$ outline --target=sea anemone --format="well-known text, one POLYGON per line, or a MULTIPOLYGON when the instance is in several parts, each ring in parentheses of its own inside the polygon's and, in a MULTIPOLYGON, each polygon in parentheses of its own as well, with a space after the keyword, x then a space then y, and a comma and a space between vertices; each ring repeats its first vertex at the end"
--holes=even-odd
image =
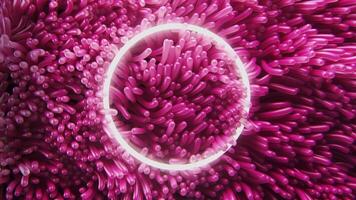
MULTIPOLYGON (((352 0, 221 0, 128 1, 124 0, 2 0, 0 7, 0 196, 6 199, 233 199, 354 199, 356 195, 355 167, 356 163, 356 42, 356 2, 352 0), (194 24, 210 30, 226 40, 244 63, 251 85, 252 102, 245 129, 234 145, 216 162, 197 172, 160 170, 137 161, 106 132, 105 111, 102 105, 102 87, 106 71, 117 51, 136 34, 148 27, 173 21, 194 24)), ((214 45, 206 45, 203 37, 189 34, 162 35, 132 50, 124 65, 119 66, 112 87, 112 115, 122 131, 134 145, 165 161, 176 158, 188 159, 211 146, 224 143, 218 138, 235 130, 243 113, 239 109, 239 99, 244 96, 238 76, 230 72, 226 58, 214 45), (189 44, 183 49, 182 40, 189 44), (181 73, 174 73, 179 65, 181 73)))
MULTIPOLYGON (((171 29, 181 25, 176 23, 174 24, 166 24, 158 27, 168 27, 166 31, 159 31, 152 35, 147 35, 143 32, 144 39, 131 47, 124 59, 118 61, 118 65, 113 64, 114 69, 113 73, 109 90, 112 105, 117 114, 114 120, 115 126, 119 126, 121 135, 137 148, 141 149, 141 153, 168 163, 193 163, 216 152, 225 150, 235 142, 236 129, 242 130, 242 122, 247 116, 247 92, 247 88, 244 84, 238 69, 244 70, 243 64, 237 65, 218 41, 193 31, 171 29)), ((117 131, 108 129, 108 134, 112 135, 117 131)), ((243 71, 245 77, 244 81, 248 81, 247 72, 243 71)), ((236 55, 230 47, 231 56, 236 55)), ((208 30, 202 29, 203 34, 208 30)), ((119 57, 122 52, 118 52, 119 57)))

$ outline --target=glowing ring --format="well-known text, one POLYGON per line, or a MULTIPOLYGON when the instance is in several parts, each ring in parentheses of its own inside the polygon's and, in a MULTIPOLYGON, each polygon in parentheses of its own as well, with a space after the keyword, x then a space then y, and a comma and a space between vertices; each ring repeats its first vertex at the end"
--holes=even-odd
MULTIPOLYGON (((242 62, 231 46, 222 38, 209 30, 198 26, 184 23, 170 23, 166 24, 161 24, 147 29, 139 33, 124 44, 117 53, 110 65, 107 71, 103 87, 103 105, 107 122, 106 131, 109 131, 109 135, 113 136, 124 149, 126 151, 133 157, 141 162, 150 166, 164 170, 177 171, 198 169, 206 166, 216 160, 226 152, 233 145, 228 142, 226 150, 220 150, 205 158, 192 163, 182 164, 172 164, 159 162, 146 157, 132 147, 126 141, 122 136, 116 126, 110 113, 110 105, 109 96, 112 77, 119 62, 128 50, 133 47, 137 43, 146 37, 152 34, 163 31, 175 30, 180 29, 195 32, 212 39, 224 48, 229 57, 234 60, 239 74, 246 91, 246 97, 243 101, 243 109, 245 113, 249 112, 251 98, 250 89, 250 85, 247 73, 242 62)), ((235 134, 231 137, 235 142, 240 135, 244 127, 244 123, 246 119, 242 118, 240 122, 242 122, 240 126, 237 128, 235 134)))

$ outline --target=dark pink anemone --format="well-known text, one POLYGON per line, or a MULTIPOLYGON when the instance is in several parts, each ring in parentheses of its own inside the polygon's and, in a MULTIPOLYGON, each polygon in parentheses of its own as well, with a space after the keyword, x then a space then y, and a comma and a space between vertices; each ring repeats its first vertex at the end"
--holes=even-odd
MULTIPOLYGON (((183 0, 142 0, 138 1, 114 0, 1 0, 0 6, 0 196, 4 199, 183 199, 303 199, 355 199, 356 193, 355 167, 356 163, 356 77, 356 2, 352 0, 183 0), (186 22, 204 27, 225 38, 244 62, 251 84, 253 98, 248 125, 234 147, 224 154, 219 161, 206 170, 196 174, 185 172, 176 173, 157 170, 136 161, 106 134, 103 114, 101 89, 107 68, 115 55, 114 48, 119 48, 142 28, 170 21, 186 22)), ((141 52, 148 48, 153 52, 163 46, 162 40, 157 46, 146 45, 141 52)), ((169 56, 165 60, 171 62, 185 62, 169 56)), ((210 105, 215 111, 224 101, 210 105)), ((210 142, 197 136, 203 146, 210 142)), ((212 62, 215 56, 207 55, 208 63, 212 62)), ((129 114, 142 113, 128 109, 129 114)), ((161 58, 156 57, 157 70, 161 58)), ((171 39, 175 46, 180 41, 171 39)), ((191 152, 193 147, 186 147, 187 152, 191 152)), ((197 63, 197 58, 192 57, 193 64, 197 63)), ((165 124, 160 130, 168 131, 165 124)), ((163 75, 161 81, 171 76, 163 75)), ((142 62, 147 57, 137 58, 142 62)), ((131 89, 136 87, 121 85, 131 89)), ((148 65, 151 59, 146 60, 148 65)))
POLYGON ((243 111, 243 104, 246 97, 246 86, 242 85, 235 62, 230 59, 225 51, 213 43, 210 39, 193 32, 172 30, 174 32, 159 32, 147 37, 128 52, 129 56, 120 62, 115 72, 111 87, 111 102, 118 113, 115 120, 125 138, 144 153, 162 161, 186 163, 205 157, 221 149, 225 150, 232 139, 237 127, 241 125, 242 114, 247 115, 243 111))

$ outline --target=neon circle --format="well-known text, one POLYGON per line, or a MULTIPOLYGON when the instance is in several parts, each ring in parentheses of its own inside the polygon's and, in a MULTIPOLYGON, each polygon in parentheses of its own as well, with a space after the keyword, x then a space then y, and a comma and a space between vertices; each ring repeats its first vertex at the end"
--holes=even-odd
MULTIPOLYGON (((216 160, 232 147, 233 143, 228 143, 226 150, 218 150, 213 154, 198 161, 185 164, 171 164, 157 161, 149 158, 143 155, 134 148, 125 140, 120 132, 117 128, 110 111, 110 89, 111 81, 117 66, 126 53, 130 49, 143 39, 148 36, 162 31, 177 30, 183 30, 195 32, 211 39, 224 49, 231 60, 235 60, 236 69, 239 74, 246 92, 245 98, 242 102, 242 108, 245 113, 248 114, 249 111, 251 98, 250 85, 247 73, 239 57, 230 45, 221 37, 207 29, 194 25, 183 23, 169 23, 165 24, 161 24, 142 31, 126 42, 123 47, 120 48, 108 68, 104 82, 103 89, 103 105, 105 112, 105 119, 107 122, 105 125, 105 131, 117 141, 125 151, 139 161, 152 167, 164 170, 175 171, 192 170, 202 168, 216 160)), ((247 115, 241 118, 241 124, 232 136, 230 141, 236 141, 243 130, 247 115)))

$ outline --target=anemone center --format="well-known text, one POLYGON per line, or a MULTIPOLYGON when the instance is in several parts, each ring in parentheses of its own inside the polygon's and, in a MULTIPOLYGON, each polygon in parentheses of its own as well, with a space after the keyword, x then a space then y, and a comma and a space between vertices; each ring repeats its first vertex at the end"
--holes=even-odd
POLYGON ((142 31, 129 40, 125 44, 117 53, 108 70, 104 86, 104 110, 117 110, 115 115, 109 112, 106 114, 107 124, 107 131, 127 152, 140 161, 153 167, 168 170, 185 170, 202 167, 216 160, 234 144, 241 133, 248 114, 250 102, 250 87, 248 77, 244 67, 238 56, 229 44, 222 38, 210 31, 195 25, 175 23, 157 25, 142 31))

